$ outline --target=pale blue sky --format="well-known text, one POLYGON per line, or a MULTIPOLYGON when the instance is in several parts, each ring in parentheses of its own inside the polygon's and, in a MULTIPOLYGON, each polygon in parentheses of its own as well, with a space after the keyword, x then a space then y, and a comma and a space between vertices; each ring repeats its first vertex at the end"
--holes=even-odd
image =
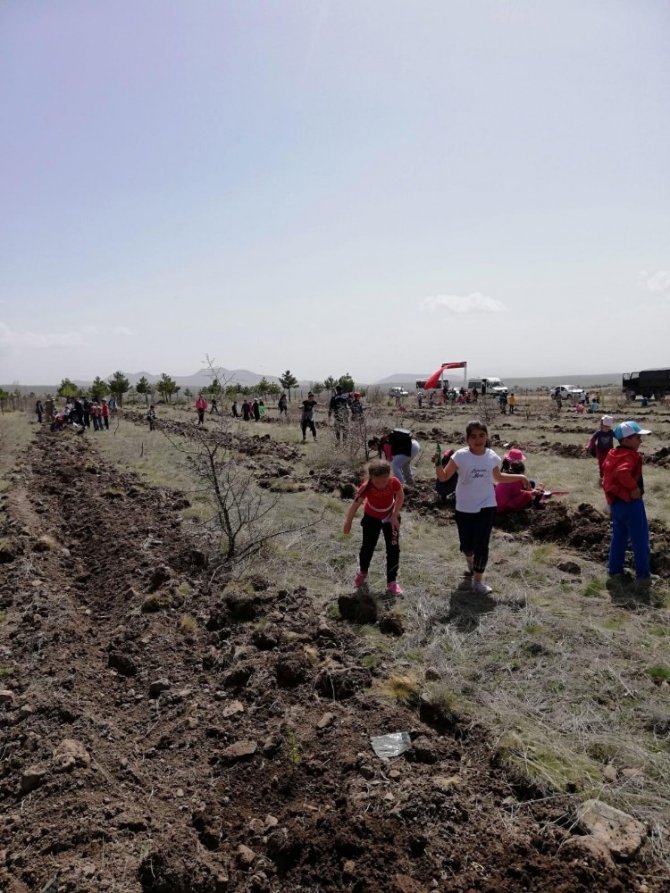
POLYGON ((443 361, 467 359, 473 374, 550 375, 670 365, 670 5, 664 0, 413 0, 183 0, 58 0, 4 0, 0 13, 0 382, 38 383, 108 374, 116 368, 187 374, 199 368, 206 353, 223 366, 276 375, 288 367, 302 379, 350 372, 361 382, 394 373, 430 371, 443 361))

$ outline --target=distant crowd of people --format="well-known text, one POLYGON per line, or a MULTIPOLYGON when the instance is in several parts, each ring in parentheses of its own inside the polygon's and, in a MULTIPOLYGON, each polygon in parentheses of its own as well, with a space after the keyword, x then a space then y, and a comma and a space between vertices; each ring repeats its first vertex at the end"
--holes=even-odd
POLYGON ((108 400, 103 398, 99 399, 89 399, 85 397, 79 398, 66 399, 65 405, 61 409, 57 408, 52 398, 48 398, 43 402, 38 399, 35 405, 35 413, 40 424, 45 417, 52 430, 60 430, 68 425, 76 426, 82 430, 89 429, 96 431, 109 430, 110 418, 116 415, 118 408, 117 400, 113 396, 108 400))

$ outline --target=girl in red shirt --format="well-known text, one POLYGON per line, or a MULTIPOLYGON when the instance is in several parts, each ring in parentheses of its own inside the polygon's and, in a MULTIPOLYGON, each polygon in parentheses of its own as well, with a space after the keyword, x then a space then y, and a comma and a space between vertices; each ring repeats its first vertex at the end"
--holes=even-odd
POLYGON ((366 584, 370 563, 381 532, 383 532, 386 547, 387 583, 387 593, 394 596, 401 595, 403 591, 397 581, 399 561, 399 514, 404 501, 404 492, 401 482, 391 474, 391 468, 389 462, 383 459, 375 459, 368 464, 367 478, 359 489, 346 517, 343 529, 345 534, 350 534, 353 520, 360 506, 364 504, 364 513, 361 523, 363 530, 363 541, 359 555, 360 569, 354 580, 354 588, 362 589, 366 584))

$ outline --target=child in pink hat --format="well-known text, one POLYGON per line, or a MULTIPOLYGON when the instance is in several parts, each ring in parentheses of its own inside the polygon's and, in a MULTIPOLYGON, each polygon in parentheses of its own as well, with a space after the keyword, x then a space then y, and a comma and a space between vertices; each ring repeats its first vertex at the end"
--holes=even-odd
MULTIPOLYGON (((497 510, 499 513, 520 511, 529 507, 537 497, 538 491, 534 489, 525 489, 520 479, 510 482, 500 482, 495 484, 495 491, 497 510)), ((520 448, 512 448, 505 454, 500 471, 508 474, 525 475, 525 456, 520 448)))

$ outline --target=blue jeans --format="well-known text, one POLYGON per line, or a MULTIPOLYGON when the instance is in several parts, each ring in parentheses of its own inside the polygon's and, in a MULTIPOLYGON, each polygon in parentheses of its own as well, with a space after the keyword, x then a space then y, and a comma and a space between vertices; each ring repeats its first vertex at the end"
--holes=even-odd
POLYGON ((650 557, 649 530, 644 503, 641 498, 627 502, 618 500, 611 506, 612 534, 609 556, 608 571, 610 575, 623 573, 626 549, 630 540, 633 549, 636 577, 641 578, 650 578, 650 557))

